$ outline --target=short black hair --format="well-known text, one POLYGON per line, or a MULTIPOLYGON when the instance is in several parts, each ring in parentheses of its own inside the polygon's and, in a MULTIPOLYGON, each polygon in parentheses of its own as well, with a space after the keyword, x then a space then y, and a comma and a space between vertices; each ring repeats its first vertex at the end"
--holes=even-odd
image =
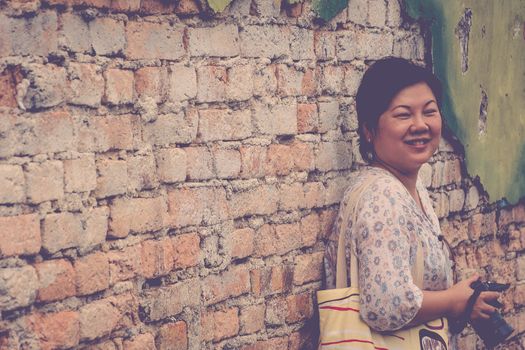
POLYGON ((417 65, 403 58, 387 57, 373 63, 364 74, 356 95, 356 110, 358 119, 359 149, 361 155, 365 161, 370 162, 373 157, 373 145, 367 141, 364 131, 365 126, 370 132, 375 133, 377 130, 379 118, 388 108, 393 98, 402 90, 407 87, 423 82, 429 86, 437 100, 438 107, 441 109, 442 94, 442 85, 438 78, 429 70, 423 67, 417 65))

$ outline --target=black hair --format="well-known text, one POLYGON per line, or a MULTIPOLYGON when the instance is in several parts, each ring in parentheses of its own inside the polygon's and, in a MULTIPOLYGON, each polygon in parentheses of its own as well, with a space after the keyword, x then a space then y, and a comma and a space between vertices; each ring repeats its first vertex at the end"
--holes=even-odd
POLYGON ((356 110, 358 119, 359 149, 361 155, 365 161, 370 162, 373 158, 373 145, 368 141, 364 132, 364 126, 373 134, 377 131, 379 118, 388 108, 393 98, 402 90, 407 87, 423 82, 429 86, 437 100, 438 107, 441 109, 442 91, 441 81, 429 70, 401 58, 389 57, 377 61, 370 66, 364 74, 356 95, 356 110))

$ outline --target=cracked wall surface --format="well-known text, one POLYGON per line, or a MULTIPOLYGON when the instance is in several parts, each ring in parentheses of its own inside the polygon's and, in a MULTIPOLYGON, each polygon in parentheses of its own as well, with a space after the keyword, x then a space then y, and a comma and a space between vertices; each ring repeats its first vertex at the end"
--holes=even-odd
POLYGON ((429 1, 407 0, 408 11, 415 18, 423 18, 431 23, 433 58, 435 70, 445 83, 447 96, 445 109, 446 115, 457 136, 465 148, 467 168, 472 175, 479 176, 485 189, 494 201, 504 198, 509 202, 515 203, 525 195, 525 169, 523 165, 525 155, 522 151, 525 141, 525 6, 522 0, 494 1, 429 1))

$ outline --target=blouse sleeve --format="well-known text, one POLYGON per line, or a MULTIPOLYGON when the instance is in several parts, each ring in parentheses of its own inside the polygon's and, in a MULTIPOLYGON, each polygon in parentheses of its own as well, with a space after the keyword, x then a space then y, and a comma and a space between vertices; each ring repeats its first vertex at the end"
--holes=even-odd
POLYGON ((410 219, 405 213, 403 195, 408 196, 400 191, 387 180, 380 179, 366 189, 358 204, 357 220, 353 238, 359 263, 358 269, 361 306, 360 314, 367 324, 372 328, 379 331, 390 331, 399 329, 406 325, 414 318, 421 306, 423 297, 422 291, 414 284, 411 273, 411 263, 415 258, 415 252, 411 252, 410 237, 414 229, 410 219))

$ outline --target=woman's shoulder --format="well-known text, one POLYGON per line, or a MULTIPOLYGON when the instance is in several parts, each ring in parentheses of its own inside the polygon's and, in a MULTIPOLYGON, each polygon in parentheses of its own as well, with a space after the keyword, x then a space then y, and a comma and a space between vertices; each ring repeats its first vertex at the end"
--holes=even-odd
POLYGON ((388 171, 380 168, 367 166, 351 174, 348 187, 345 192, 346 195, 359 189, 363 190, 363 195, 368 195, 372 193, 382 193, 386 190, 387 192, 392 191, 398 191, 403 189, 402 184, 388 171))

